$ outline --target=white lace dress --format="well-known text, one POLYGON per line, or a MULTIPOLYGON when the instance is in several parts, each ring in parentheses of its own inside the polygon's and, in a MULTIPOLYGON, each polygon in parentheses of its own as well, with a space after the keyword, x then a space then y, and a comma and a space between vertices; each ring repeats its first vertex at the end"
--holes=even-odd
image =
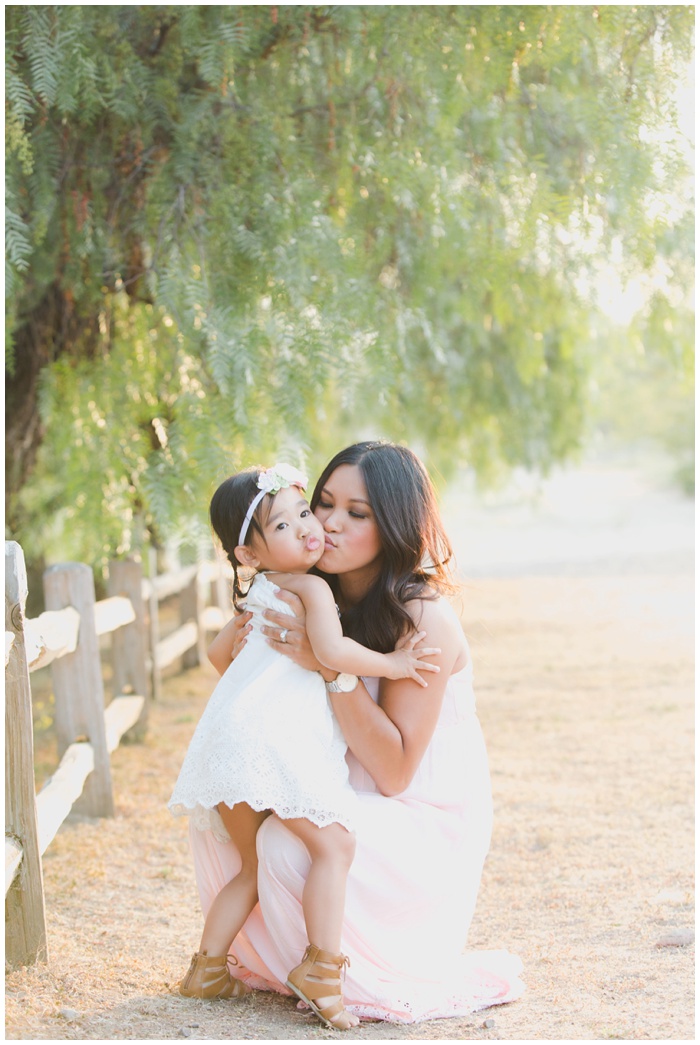
POLYGON ((245 601, 253 615, 252 628, 245 646, 218 683, 195 730, 168 807, 174 815, 191 815, 193 825, 201 830, 210 830, 220 842, 231 840, 215 807, 222 801, 229 807, 244 801, 257 811, 271 809, 282 819, 305 818, 321 827, 336 821, 352 831, 358 799, 349 784, 345 742, 330 705, 323 680, 318 673, 303 669, 270 647, 261 632, 264 611, 268 608, 291 614, 290 606, 276 598, 276 588, 263 573, 256 576, 245 601))

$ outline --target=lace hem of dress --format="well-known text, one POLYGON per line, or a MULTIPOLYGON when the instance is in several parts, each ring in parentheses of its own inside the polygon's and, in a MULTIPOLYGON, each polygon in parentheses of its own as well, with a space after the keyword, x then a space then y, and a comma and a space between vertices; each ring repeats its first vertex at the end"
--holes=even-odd
POLYGON ((425 1022, 431 1020, 456 1018, 512 1001, 519 996, 520 992, 512 997, 499 997, 495 999, 488 996, 466 1000, 458 997, 447 999, 438 1011, 432 1010, 426 1012, 405 1003, 405 1014, 374 1005, 346 1004, 348 1011, 361 1019, 374 1020, 400 1025, 425 1022))
MULTIPOLYGON (((245 801, 247 805, 259 812, 270 809, 281 819, 303 819, 308 820, 321 828, 333 823, 339 823, 349 831, 354 831, 354 826, 350 818, 343 813, 316 809, 298 805, 283 805, 252 799, 247 795, 245 799, 235 795, 225 795, 219 800, 230 807, 239 802, 245 801)), ((189 815, 194 827, 201 831, 211 831, 218 842, 229 843, 231 838, 217 809, 209 808, 199 805, 191 808, 179 803, 168 807, 173 816, 189 815)))
MULTIPOLYGON (((384 1005, 379 998, 373 1004, 346 1002, 346 1009, 361 1019, 373 1020, 400 1025, 419 1023, 433 1020, 455 1018, 517 1000, 526 989, 519 976, 523 969, 521 958, 506 951, 472 952, 465 956, 469 971, 464 971, 461 985, 453 985, 451 992, 436 997, 434 985, 422 988, 415 984, 406 984, 405 989, 412 999, 401 1001, 397 998, 387 998, 384 1005), (479 958, 485 959, 487 964, 481 966, 479 958)), ((252 988, 287 994, 287 990, 280 984, 267 982, 241 965, 238 969, 252 988)))
MULTIPOLYGON (((455 996, 443 1000, 438 1008, 423 1009, 419 1006, 405 1002, 399 1011, 380 1005, 346 1003, 347 1010, 362 1020, 372 1020, 397 1025, 405 1025, 425 1022, 433 1020, 457 1018, 516 1000, 524 992, 524 986, 519 982, 506 993, 494 996, 493 990, 467 998, 463 996, 455 996)), ((250 974, 244 977, 246 983, 254 989, 287 994, 284 988, 272 985, 260 977, 250 974)))

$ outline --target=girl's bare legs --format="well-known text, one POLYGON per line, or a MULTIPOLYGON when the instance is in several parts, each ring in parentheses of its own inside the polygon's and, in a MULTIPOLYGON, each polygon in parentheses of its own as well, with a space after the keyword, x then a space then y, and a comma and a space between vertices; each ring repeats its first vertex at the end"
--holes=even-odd
POLYGON ((200 945, 200 951, 212 955, 226 955, 233 941, 258 901, 257 879, 258 863, 256 848, 256 837, 258 829, 270 811, 257 812, 245 803, 238 803, 232 809, 220 802, 218 809, 226 828, 241 856, 242 866, 238 875, 223 887, 215 899, 207 915, 200 945))
POLYGON ((354 835, 336 822, 321 828, 306 819, 284 819, 284 824, 305 844, 311 859, 311 864, 302 895, 302 905, 309 942, 335 954, 340 952, 341 936, 344 913, 347 876, 354 856, 355 846, 354 835))
POLYGON ((269 812, 256 812, 243 802, 230 808, 221 803, 218 809, 224 823, 241 856, 242 865, 239 874, 220 891, 212 905, 206 919, 199 950, 192 958, 189 970, 179 985, 179 993, 185 997, 205 999, 222 998, 240 999, 250 992, 250 988, 241 980, 231 976, 228 955, 230 946, 257 902, 257 870, 256 837, 258 828, 269 812))
MULTIPOLYGON (((321 828, 305 819, 285 819, 284 824, 305 844, 311 859, 311 867, 307 876, 302 896, 302 905, 309 943, 333 955, 340 955, 342 928, 344 913, 347 876, 354 857, 355 847, 355 836, 336 822, 321 828)), ((321 1009, 333 1003, 337 996, 330 995, 317 999, 317 1004, 321 1009)), ((356 1026, 360 1020, 346 1012, 344 1018, 349 1026, 356 1026)))

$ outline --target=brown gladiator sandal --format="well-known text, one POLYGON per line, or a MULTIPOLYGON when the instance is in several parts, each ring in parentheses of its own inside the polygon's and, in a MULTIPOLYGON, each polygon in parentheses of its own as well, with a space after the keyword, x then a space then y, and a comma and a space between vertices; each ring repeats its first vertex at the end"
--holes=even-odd
POLYGON ((350 1030, 355 1024, 350 1022, 351 1018, 343 1003, 341 987, 341 971, 350 964, 348 956, 337 955, 324 951, 313 945, 308 945, 301 963, 289 973, 286 984, 302 1001, 306 1003, 329 1029, 340 1030, 350 1030), (317 999, 331 997, 336 999, 321 1008, 317 1003, 317 999))
POLYGON ((209 957, 206 951, 194 953, 188 972, 179 985, 179 993, 183 996, 204 999, 218 998, 225 999, 239 999, 250 993, 251 989, 242 981, 231 976, 227 963, 238 964, 232 956, 209 957))

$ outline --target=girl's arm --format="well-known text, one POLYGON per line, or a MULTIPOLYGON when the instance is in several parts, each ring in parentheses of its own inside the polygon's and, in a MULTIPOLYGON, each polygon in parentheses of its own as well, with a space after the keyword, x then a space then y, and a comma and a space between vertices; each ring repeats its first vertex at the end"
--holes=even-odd
POLYGON ((428 684, 417 672, 439 672, 439 665, 424 663, 423 658, 436 655, 440 650, 423 647, 417 650, 413 649, 414 638, 390 654, 382 654, 369 649, 344 636, 331 589, 323 579, 314 575, 302 574, 284 574, 279 579, 280 585, 298 595, 303 602, 306 612, 306 629, 314 652, 319 661, 328 668, 354 674, 399 679, 412 679, 424 687, 428 684))
POLYGON ((362 684, 350 693, 330 694, 333 709, 351 751, 372 778, 382 794, 389 796, 399 794, 408 787, 433 736, 449 676, 467 664, 468 652, 461 625, 445 599, 417 602, 408 607, 415 615, 416 626, 425 632, 427 642, 440 642, 441 653, 435 657, 442 670, 427 677, 425 687, 419 691, 406 680, 381 681, 379 703, 375 703, 362 684))
POLYGON ((207 649, 207 657, 219 674, 223 675, 230 665, 233 659, 240 650, 241 643, 248 631, 248 625, 253 615, 249 613, 235 615, 222 629, 217 635, 207 649))

